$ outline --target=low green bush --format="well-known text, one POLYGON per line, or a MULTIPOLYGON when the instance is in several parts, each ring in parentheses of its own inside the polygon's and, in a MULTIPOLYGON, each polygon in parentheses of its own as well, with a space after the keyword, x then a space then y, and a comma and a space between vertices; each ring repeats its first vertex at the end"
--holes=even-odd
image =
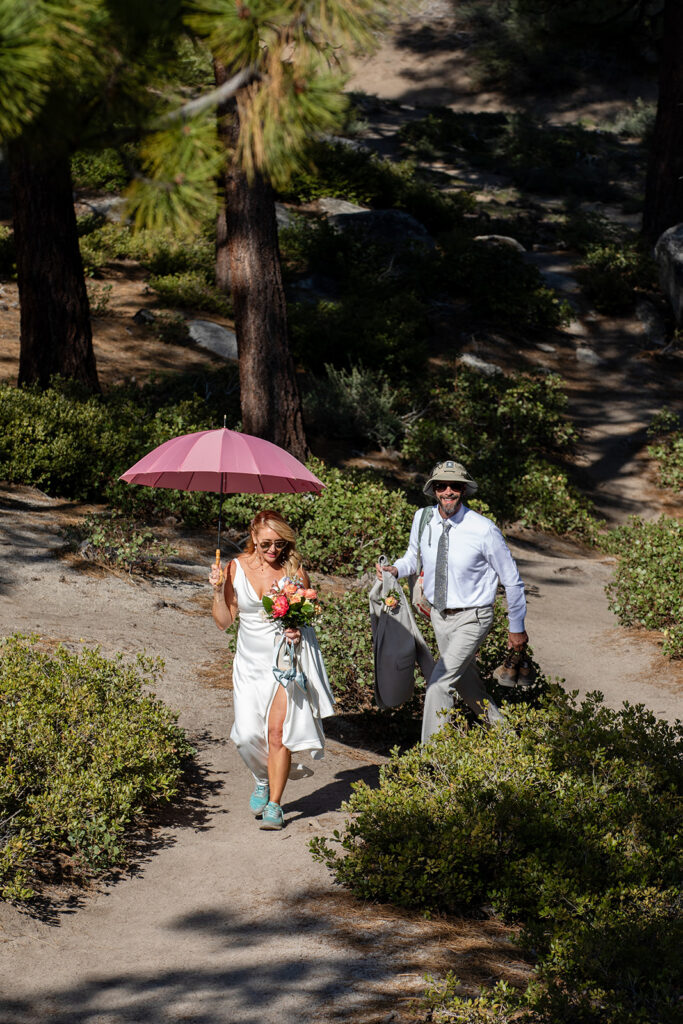
POLYGON ((0 224, 0 276, 9 278, 15 276, 16 272, 16 256, 13 229, 0 224))
POLYGON ((294 175, 283 197, 286 201, 301 203, 329 196, 378 209, 396 208, 407 211, 431 231, 440 232, 448 230, 461 222, 464 214, 473 210, 475 202, 466 191, 445 195, 427 184, 417 176, 414 166, 408 162, 397 163, 380 157, 368 150, 343 144, 316 141, 311 144, 309 165, 314 169, 303 169, 294 175))
POLYGON ((261 495, 236 495, 227 497, 224 502, 225 521, 246 532, 247 525, 257 511, 266 507, 278 510, 298 532, 298 548, 310 568, 319 571, 355 575, 373 567, 380 553, 406 546, 414 510, 401 491, 393 491, 374 473, 357 470, 343 470, 327 466, 315 458, 306 463, 326 486, 320 495, 306 494, 265 496, 261 495))
POLYGON ((13 482, 33 485, 51 494, 74 498, 103 498, 116 477, 155 446, 179 434, 215 427, 222 421, 223 414, 233 415, 236 411, 236 372, 232 367, 217 371, 181 375, 175 378, 155 378, 141 388, 134 385, 114 388, 104 397, 90 395, 71 382, 54 380, 51 387, 43 391, 33 387, 14 388, 7 384, 0 384, 0 478, 13 482))
POLYGON ((619 558, 613 579, 606 587, 610 609, 614 611, 622 625, 643 627, 661 632, 663 636, 663 652, 671 658, 683 658, 683 594, 680 587, 681 555, 683 548, 683 521, 662 516, 657 522, 647 522, 632 516, 628 524, 612 531, 603 544, 619 558))
POLYGON ((587 297, 599 312, 619 314, 627 312, 633 308, 640 292, 657 290, 657 273, 655 261, 640 241, 627 242, 590 246, 586 253, 584 263, 577 270, 577 276, 587 297))
POLYGON ((135 260, 157 277, 194 273, 209 286, 215 285, 215 246, 208 232, 191 239, 177 237, 166 231, 141 230, 135 231, 127 224, 102 223, 102 218, 91 215, 79 218, 80 249, 85 266, 99 269, 113 260, 135 260))
POLYGON ((658 482, 661 487, 677 491, 683 490, 683 432, 679 425, 679 418, 671 410, 663 409, 653 420, 648 429, 648 436, 654 439, 654 443, 648 447, 648 454, 657 461, 658 482))
POLYGON ((553 329, 568 323, 574 314, 568 303, 560 299, 553 290, 545 285, 538 269, 525 261, 520 253, 506 245, 495 245, 456 238, 450 245, 446 245, 440 273, 443 286, 453 293, 465 299, 473 315, 485 323, 498 324, 516 331, 536 331, 553 329))
POLYGON ((615 179, 618 172, 634 174, 633 147, 623 142, 616 132, 597 132, 580 125, 553 125, 538 121, 524 113, 480 113, 458 112, 439 107, 424 118, 404 124, 398 134, 402 145, 407 152, 428 160, 443 159, 461 163, 464 159, 472 164, 508 176, 519 188, 540 194, 569 195, 576 199, 609 201, 622 197, 625 192, 615 179))
POLYGON ((159 540, 147 525, 135 521, 117 512, 87 515, 76 527, 67 527, 64 534, 73 547, 82 551, 85 557, 109 566, 124 569, 130 573, 143 573, 162 572, 166 567, 167 559, 178 553, 170 544, 159 540))
POLYGON ((167 306, 201 310, 229 317, 232 307, 229 298, 214 285, 208 283, 204 275, 197 271, 187 271, 185 272, 150 276, 148 285, 157 295, 163 304, 167 306))
MULTIPOLYGON (((667 725, 641 706, 606 709, 599 694, 590 694, 583 703, 554 686, 538 707, 521 704, 507 709, 509 729, 467 728, 463 719, 441 731, 428 745, 394 756, 381 770, 378 790, 359 782, 345 807, 348 817, 342 830, 329 839, 318 837, 310 844, 315 858, 326 863, 336 880, 360 897, 438 912, 471 913, 492 905, 505 919, 523 924, 521 944, 538 958, 535 980, 525 993, 507 993, 508 1011, 532 1010, 545 1024, 652 1021, 674 1023, 676 1008, 674 987, 683 918, 673 892, 679 881, 683 727, 667 725)), ((441 1020, 506 1020, 485 1015, 483 1007, 454 1006, 454 1015, 441 1020)))
POLYGON ((601 525, 591 510, 591 505, 569 481, 565 472, 545 461, 528 461, 523 474, 512 484, 510 507, 518 521, 529 527, 562 535, 570 535, 574 538, 592 545, 598 542, 601 525))
POLYGON ((17 635, 0 642, 0 883, 3 899, 31 900, 45 875, 83 877, 126 861, 129 834, 144 813, 178 795, 185 766, 192 750, 173 713, 143 688, 156 683, 162 664, 140 656, 136 668, 125 664, 121 656, 108 660, 92 649, 73 654, 60 646, 52 655, 40 651, 34 642, 17 635))
POLYGON ((559 377, 552 375, 499 374, 487 376, 461 365, 454 373, 443 372, 430 381, 426 414, 409 425, 401 449, 404 459, 423 470, 441 459, 454 456, 460 458, 478 482, 480 495, 485 499, 494 517, 506 522, 518 520, 537 528, 575 536, 590 543, 596 540, 599 524, 591 513, 589 505, 569 482, 566 470, 554 464, 559 460, 571 456, 576 442, 576 432, 566 417, 567 400, 559 377))
POLYGON ((366 370, 354 365, 350 370, 338 369, 328 364, 323 378, 311 378, 303 394, 304 415, 308 429, 330 437, 352 439, 384 447, 394 445, 403 435, 406 426, 397 409, 402 397, 383 374, 366 370))
POLYGON ((71 171, 74 188, 116 193, 120 192, 129 184, 130 176, 118 151, 110 148, 94 151, 80 150, 71 157, 71 171))

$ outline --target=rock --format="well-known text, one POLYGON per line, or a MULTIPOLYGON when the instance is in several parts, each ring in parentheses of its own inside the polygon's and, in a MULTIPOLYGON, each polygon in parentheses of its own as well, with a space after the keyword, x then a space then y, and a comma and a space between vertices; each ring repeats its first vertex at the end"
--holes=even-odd
POLYGON ((578 346, 575 353, 577 361, 581 362, 588 365, 597 366, 603 362, 598 355, 591 349, 586 346, 578 346))
POLYGON ((458 362, 469 367, 485 376, 494 376, 503 373, 503 370, 495 364, 485 361, 470 353, 466 353, 458 358, 458 362))
POLYGON ((238 360, 237 340, 234 331, 209 321, 201 320, 190 320, 187 325, 189 334, 192 341, 200 347, 213 353, 226 360, 238 360))
POLYGON ((140 326, 145 326, 153 324, 156 320, 156 316, 152 311, 145 309, 139 309, 132 317, 133 321, 140 326))
POLYGON ((536 347, 540 350, 546 353, 555 353, 557 350, 556 346, 548 343, 538 343, 536 347))
POLYGON ((317 202, 317 207, 321 212, 331 216, 342 214, 353 214, 369 212, 367 208, 362 207, 348 201, 331 197, 322 197, 317 202))
POLYGON ((281 203, 275 203, 276 221, 278 230, 285 228, 289 228, 293 226, 297 218, 290 210, 281 203))
POLYGON ((473 241, 485 244, 506 247, 512 249, 521 254, 525 253, 527 250, 521 243, 512 237, 499 235, 481 235, 473 237, 473 241))
POLYGON ((94 214, 114 223, 119 223, 125 220, 124 213, 126 202, 122 197, 115 196, 100 199, 93 202, 89 202, 85 200, 81 200, 82 204, 88 207, 94 214))
POLYGON ((668 229, 661 235, 656 244, 654 252, 659 271, 659 279, 662 289, 670 301, 676 321, 680 325, 683 321, 683 224, 679 224, 668 229))
POLYGON ((328 220, 334 227, 343 232, 351 231, 371 242, 376 242, 385 246, 395 253, 401 253, 417 246, 431 250, 435 249, 435 242, 425 227, 407 212, 391 210, 370 210, 352 213, 342 213, 329 216, 328 220))

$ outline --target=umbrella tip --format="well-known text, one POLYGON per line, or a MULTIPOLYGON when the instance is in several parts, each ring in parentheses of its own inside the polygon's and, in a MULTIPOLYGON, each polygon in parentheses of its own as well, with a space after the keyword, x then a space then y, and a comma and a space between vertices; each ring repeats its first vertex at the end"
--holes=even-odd
POLYGON ((227 416, 228 415, 224 414, 223 421, 223 427, 226 428, 226 422, 227 416))

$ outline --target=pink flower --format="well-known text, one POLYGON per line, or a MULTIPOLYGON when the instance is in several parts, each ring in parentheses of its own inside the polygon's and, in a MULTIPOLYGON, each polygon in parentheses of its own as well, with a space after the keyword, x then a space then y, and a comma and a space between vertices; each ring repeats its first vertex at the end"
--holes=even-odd
POLYGON ((392 609, 398 606, 399 602, 397 597, 393 595, 388 595, 384 600, 385 606, 390 609, 392 609))
POLYGON ((297 588, 296 584, 288 583, 283 588, 283 593, 287 595, 292 595, 296 593, 298 588, 297 588))
POLYGON ((289 610, 290 605, 288 599, 284 594, 280 594, 273 600, 272 612, 273 618, 280 618, 285 616, 289 610))
POLYGON ((303 594, 304 598, 311 600, 315 600, 317 597, 317 590, 308 588, 310 589, 304 589, 303 594))

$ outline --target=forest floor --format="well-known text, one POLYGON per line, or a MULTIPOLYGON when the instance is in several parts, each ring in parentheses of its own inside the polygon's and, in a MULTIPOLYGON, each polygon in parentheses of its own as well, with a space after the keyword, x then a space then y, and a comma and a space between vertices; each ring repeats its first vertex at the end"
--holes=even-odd
MULTIPOLYGON (((0 634, 37 632, 47 643, 98 644, 105 655, 134 655, 141 649, 164 658, 167 668, 156 692, 175 710, 198 748, 197 769, 184 806, 140 835, 133 868, 84 891, 54 889, 35 913, 0 905, 0 1018, 4 1024, 164 1024, 266 1024, 302 1020, 309 1024, 407 1022, 425 1019, 414 1002, 424 988, 424 975, 453 971, 471 987, 497 980, 523 981, 530 970, 509 940, 509 930, 496 921, 431 920, 383 906, 362 904, 332 886, 326 868, 313 862, 306 846, 312 834, 330 835, 344 820, 339 808, 355 780, 375 781, 383 756, 333 740, 312 777, 290 784, 283 803, 288 827, 281 833, 261 832, 246 807, 251 783, 229 738, 232 696, 225 682, 226 644, 212 622, 206 577, 214 539, 179 535, 185 568, 173 577, 143 579, 101 570, 63 555, 62 528, 84 514, 85 506, 50 498, 28 487, 0 488, 0 634)), ((675 405, 673 370, 649 344, 640 321, 600 318, 579 307, 571 327, 513 357, 557 370, 567 383, 571 415, 583 433, 579 457, 588 491, 609 521, 618 523, 635 511, 649 518, 679 511, 656 485, 645 450, 645 427, 661 404, 675 405), (576 349, 588 344, 600 364, 582 363, 576 349)), ((621 628, 608 608, 604 591, 614 560, 575 544, 513 526, 508 535, 528 590, 528 628, 541 668, 581 693, 600 688, 610 705, 640 701, 666 719, 681 716, 683 665, 663 659, 653 634, 621 628)), ((142 281, 122 272, 113 283, 111 314, 95 323, 95 348, 103 383, 211 362, 204 352, 154 341, 130 317, 151 301, 142 281)), ((446 81, 433 52, 403 46, 401 31, 352 85, 394 101, 386 90, 421 87, 422 101, 467 103, 466 81, 460 98, 426 91, 446 81)), ((5 284, 0 377, 15 378, 18 358, 18 315, 14 285, 5 284)), ((541 255, 568 293, 572 292, 571 259, 564 253, 541 255)), ((506 368, 512 356, 491 340, 471 351, 506 368)), ((434 33, 443 29, 441 8, 431 3, 434 33)), ((495 96, 475 99, 494 110, 495 96)))

